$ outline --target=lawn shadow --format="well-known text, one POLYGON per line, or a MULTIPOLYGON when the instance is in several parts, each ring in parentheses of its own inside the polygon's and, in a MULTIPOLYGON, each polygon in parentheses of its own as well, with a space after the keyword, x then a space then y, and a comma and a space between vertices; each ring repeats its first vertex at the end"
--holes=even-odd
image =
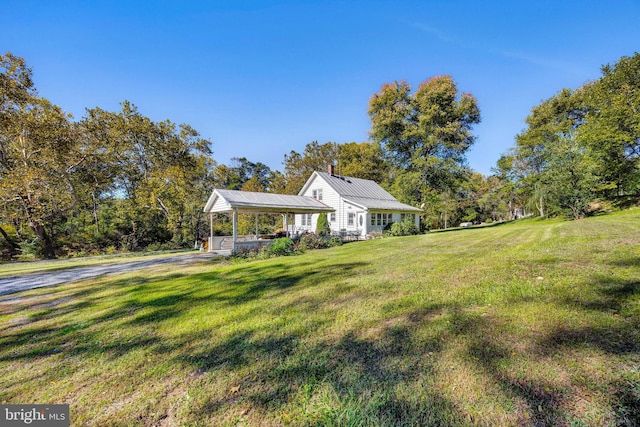
MULTIPOLYGON (((136 335, 119 338, 116 333, 120 325, 114 327, 114 322, 121 323, 127 319, 133 325, 158 322, 178 314, 174 307, 186 297, 179 295, 162 297, 142 303, 133 298, 126 298, 123 303, 116 304, 108 309, 95 313, 100 305, 104 306, 110 299, 117 301, 134 290, 143 288, 151 280, 141 276, 84 284, 79 288, 59 288, 42 295, 37 291, 27 291, 25 297, 34 301, 33 305, 20 305, 16 312, 25 314, 2 328, 3 333, 0 337, 0 361, 32 361, 40 358, 61 354, 91 356, 104 355, 110 358, 118 358, 136 349, 146 347, 155 347, 163 343, 150 331, 136 335), (136 316, 138 312, 148 307, 149 312, 136 316)), ((23 304, 19 297, 14 303, 23 304)), ((173 280, 181 275, 172 275, 173 280)))
POLYGON ((466 227, 452 227, 444 229, 438 229, 430 230, 429 233, 440 233, 459 232, 469 230, 475 230, 487 228, 491 228, 496 227, 514 222, 516 220, 511 220, 507 221, 498 221, 491 223, 487 224, 483 224, 466 227))
POLYGON ((465 360, 473 363, 480 371, 485 373, 500 387, 507 397, 516 399, 523 407, 519 407, 517 413, 519 424, 542 426, 565 425, 565 416, 563 405, 567 397, 564 390, 554 384, 517 376, 508 368, 512 365, 515 354, 508 342, 503 336, 505 325, 490 317, 454 306, 451 317, 449 331, 453 337, 464 338, 466 353, 465 360))
POLYGON ((369 264, 362 262, 332 264, 332 270, 317 267, 313 262, 308 262, 306 266, 295 266, 299 270, 304 267, 303 272, 291 272, 285 264, 274 264, 267 269, 263 266, 252 266, 228 273, 217 271, 198 274, 191 276, 194 282, 199 284, 199 295, 197 300, 204 303, 216 302, 234 306, 265 298, 276 298, 295 287, 302 286, 309 288, 332 283, 338 273, 341 279, 358 274, 359 270, 369 264))
MULTIPOLYGON (((20 306, 24 316, 2 325, 3 334, 0 338, 0 345, 5 351, 0 352, 0 361, 32 360, 65 351, 75 355, 88 355, 103 354, 116 358, 138 348, 149 348, 153 351, 162 352, 167 348, 155 334, 156 327, 168 320, 186 315, 191 309, 208 305, 216 309, 243 304, 265 298, 275 298, 282 293, 302 284, 307 287, 317 286, 326 282, 333 273, 322 269, 309 262, 306 270, 296 273, 292 272, 283 264, 276 264, 266 269, 262 266, 250 266, 241 270, 226 272, 215 271, 192 275, 185 282, 183 274, 177 273, 152 279, 141 274, 133 277, 119 278, 81 285, 80 289, 54 289, 41 298, 38 291, 28 291, 25 297, 30 298, 36 292, 35 305, 20 306), (124 328, 130 336, 125 339, 110 338, 117 328, 124 328), (48 323, 58 321, 54 327, 48 323)), ((354 274, 364 263, 345 263, 338 266, 341 276, 354 274)), ((11 304, 22 304, 21 297, 11 296, 11 304)))
POLYGON ((415 338, 415 329, 418 324, 429 320, 430 310, 419 310, 403 318, 401 322, 391 322, 380 325, 374 336, 362 336, 355 330, 349 331, 338 337, 314 339, 305 333, 245 330, 234 333, 219 343, 179 357, 178 362, 188 364, 199 372, 210 372, 223 376, 235 372, 244 372, 232 391, 210 398, 200 409, 204 416, 214 418, 230 410, 239 402, 277 414, 302 395, 312 396, 330 388, 340 404, 324 415, 330 425, 369 425, 373 422, 380 425, 431 425, 445 419, 452 420, 452 424, 464 424, 464 417, 452 402, 433 389, 423 388, 421 396, 412 399, 392 391, 397 387, 415 383, 417 375, 431 375, 431 362, 425 361, 425 355, 440 351, 440 343, 434 339, 427 340, 415 338), (350 411, 350 417, 344 414, 350 411))
MULTIPOLYGON (((584 318, 592 319, 589 324, 564 325, 540 338, 536 343, 536 352, 543 356, 550 356, 566 350, 580 351, 585 350, 589 351, 593 350, 617 359, 640 360, 640 320, 630 307, 634 306, 640 297, 640 280, 597 274, 590 284, 583 285, 596 292, 582 292, 578 295, 562 300, 561 304, 567 307, 584 311, 589 315, 584 318)), ((610 406, 615 412, 615 425, 640 425, 640 381, 637 376, 625 380, 623 371, 609 383, 610 406)), ((621 265, 630 265, 626 260, 621 265)), ((636 261, 631 260, 631 265, 636 261)))
POLYGON ((592 325, 568 326, 559 328, 540 342, 540 348, 544 351, 553 351, 559 348, 574 347, 591 347, 596 348, 606 353, 618 355, 631 353, 640 354, 640 318, 629 313, 626 307, 635 303, 640 297, 640 280, 626 279, 601 274, 596 276, 591 284, 586 286, 595 288, 595 293, 584 292, 562 301, 563 305, 601 314, 610 321, 592 325))
MULTIPOLYGON (((567 352, 595 351, 611 356, 637 359, 640 355, 640 319, 629 311, 629 304, 635 304, 640 296, 640 281, 612 276, 597 275, 590 284, 585 285, 596 292, 584 291, 555 302, 561 306, 574 310, 587 312, 581 317, 589 323, 581 322, 563 324, 532 339, 527 359, 536 360, 545 360, 567 352)), ((569 424, 573 416, 568 411, 575 388, 550 380, 536 379, 515 375, 507 369, 515 360, 516 352, 508 340, 500 339, 509 326, 501 325, 489 316, 482 316, 462 310, 451 318, 451 332, 457 336, 463 336, 467 342, 468 360, 475 361, 476 365, 491 376, 502 388, 508 396, 517 397, 527 404, 526 412, 530 414, 530 419, 521 419, 522 423, 544 426, 569 424)), ((640 383, 637 378, 624 381, 617 379, 608 384, 601 385, 610 389, 611 397, 610 406, 615 414, 615 425, 639 425, 640 417, 637 410, 640 406, 640 383)), ((589 377, 589 372, 582 372, 575 375, 589 377)))

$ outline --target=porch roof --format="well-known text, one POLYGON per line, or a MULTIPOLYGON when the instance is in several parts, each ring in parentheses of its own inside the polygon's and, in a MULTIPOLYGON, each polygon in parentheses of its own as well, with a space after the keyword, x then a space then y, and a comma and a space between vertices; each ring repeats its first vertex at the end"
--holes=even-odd
POLYGON ((309 213, 334 212, 334 209, 315 199, 310 197, 295 195, 286 195, 269 193, 249 192, 236 190, 214 189, 204 208, 204 212, 211 213, 227 213, 236 210, 240 212, 253 212, 294 213, 309 213))

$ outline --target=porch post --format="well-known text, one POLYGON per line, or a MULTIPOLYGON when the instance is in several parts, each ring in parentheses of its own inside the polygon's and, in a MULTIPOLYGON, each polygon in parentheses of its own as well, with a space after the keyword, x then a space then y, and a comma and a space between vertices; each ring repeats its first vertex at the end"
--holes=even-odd
POLYGON ((259 222, 259 215, 260 214, 256 213, 255 220, 255 232, 256 240, 258 240, 258 236, 259 222))
POLYGON ((288 220, 288 213, 285 213, 284 216, 284 220, 285 236, 288 237, 289 237, 288 220))
POLYGON ((237 234, 238 230, 237 225, 237 219, 238 215, 237 208, 233 208, 233 217, 232 221, 233 225, 233 246, 232 251, 234 254, 236 250, 237 234))
POLYGON ((210 234, 208 248, 208 252, 212 252, 213 250, 213 214, 214 213, 210 212, 210 234))

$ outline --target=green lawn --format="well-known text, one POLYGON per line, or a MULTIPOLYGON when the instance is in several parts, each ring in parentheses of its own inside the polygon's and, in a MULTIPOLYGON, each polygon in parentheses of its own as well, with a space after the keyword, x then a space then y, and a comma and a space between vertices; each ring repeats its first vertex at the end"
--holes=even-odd
POLYGON ((180 269, 165 268, 0 297, 0 402, 5 403, 69 403, 74 425, 195 425, 334 425, 338 426, 403 425, 585 425, 638 425, 640 419, 640 210, 635 210, 573 222, 528 220, 487 228, 360 242, 292 257, 237 263, 215 261, 180 269))

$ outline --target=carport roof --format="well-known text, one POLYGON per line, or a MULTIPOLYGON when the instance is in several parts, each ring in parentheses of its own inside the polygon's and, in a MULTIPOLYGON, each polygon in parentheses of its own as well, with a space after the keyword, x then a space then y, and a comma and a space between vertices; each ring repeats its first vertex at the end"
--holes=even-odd
POLYGON ((246 212, 301 213, 334 212, 334 209, 311 197, 295 195, 287 195, 268 193, 250 192, 235 190, 215 189, 209 198, 204 208, 204 212, 211 213, 226 213, 235 210, 246 212))

